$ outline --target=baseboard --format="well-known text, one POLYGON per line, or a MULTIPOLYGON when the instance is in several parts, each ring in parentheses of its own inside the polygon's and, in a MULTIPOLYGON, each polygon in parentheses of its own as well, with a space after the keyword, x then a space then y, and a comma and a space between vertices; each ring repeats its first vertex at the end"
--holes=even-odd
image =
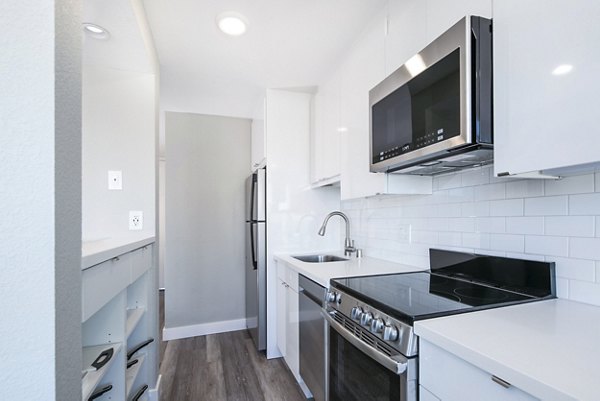
POLYGON ((163 341, 200 336, 210 334, 241 330, 246 328, 246 318, 241 319, 224 321, 200 324, 168 328, 163 328, 163 341))
POLYGON ((151 401, 160 401, 161 399, 161 392, 160 387, 161 383, 162 375, 159 374, 157 380, 155 388, 149 390, 148 396, 148 400, 151 401))

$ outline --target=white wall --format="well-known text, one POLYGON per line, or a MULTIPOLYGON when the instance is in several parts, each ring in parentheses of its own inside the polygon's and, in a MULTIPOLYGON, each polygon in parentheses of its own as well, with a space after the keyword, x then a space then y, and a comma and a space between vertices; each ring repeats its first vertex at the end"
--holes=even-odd
POLYGON ((75 400, 81 398, 81 328, 80 323, 81 309, 80 275, 81 237, 80 175, 81 169, 81 3, 77 1, 25 1, 0 3, 0 36, 3 40, 0 55, 0 159, 4 171, 0 175, 0 203, 3 213, 0 223, 0 284, 2 320, 0 327, 0 400, 75 400))
POLYGON ((310 115, 312 94, 293 92, 282 90, 268 90, 266 99, 267 185, 267 337, 267 356, 271 358, 279 355, 276 344, 276 291, 277 279, 273 254, 280 253, 315 252, 326 250, 343 250, 343 245, 339 230, 340 226, 339 222, 331 221, 325 237, 318 236, 317 232, 326 214, 340 208, 339 188, 328 187, 317 189, 310 189, 310 133, 311 119, 310 115))
POLYGON ((250 134, 251 120, 245 119, 167 112, 166 119, 165 224, 166 234, 165 275, 165 339, 206 334, 206 330, 216 327, 218 331, 233 324, 238 330, 245 327, 245 182, 250 173, 250 134))
POLYGON ((342 202, 343 208, 356 223, 352 227, 352 235, 356 238, 357 246, 365 249, 365 255, 429 268, 427 251, 430 247, 537 260, 556 262, 558 297, 600 305, 600 172, 566 178, 558 181, 503 179, 495 178, 491 167, 434 177, 434 194, 421 196, 377 197, 342 202), (410 227, 410 242, 404 239, 404 233, 410 227))
POLYGON ((156 154, 155 150, 156 130, 155 104, 156 78, 153 74, 84 65, 83 74, 83 195, 82 199, 83 211, 83 239, 88 240, 125 235, 129 234, 128 219, 130 209, 144 211, 144 229, 151 232, 155 231, 155 172, 156 154), (109 170, 121 170, 123 177, 123 190, 108 190, 107 174, 109 170))

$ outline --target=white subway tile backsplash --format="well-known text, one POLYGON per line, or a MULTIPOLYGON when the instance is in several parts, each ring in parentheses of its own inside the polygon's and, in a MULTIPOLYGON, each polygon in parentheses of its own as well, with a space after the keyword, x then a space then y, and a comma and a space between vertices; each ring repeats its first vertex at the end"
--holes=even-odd
POLYGON ((591 216, 549 216, 544 218, 545 220, 545 235, 574 236, 593 237, 595 234, 595 217, 591 216))
POLYGON ((595 261, 589 260, 568 258, 552 256, 547 256, 546 261, 556 263, 556 276, 568 279, 583 281, 588 281, 592 282, 595 281, 595 261))
POLYGON ((525 238, 525 252, 528 253, 558 256, 569 256, 569 237, 540 236, 528 235, 525 238))
POLYGON ((438 241, 439 246, 440 245, 451 246, 462 246, 462 237, 461 233, 455 232, 440 232, 439 234, 438 241))
POLYGON ((529 198, 524 200, 524 214, 527 216, 543 216, 564 215, 568 214, 568 196, 552 196, 550 197, 529 198))
POLYGON ((570 257, 586 259, 600 260, 600 238, 585 238, 571 237, 569 244, 570 250, 569 255, 570 257))
POLYGON ((569 298, 576 301, 587 303, 600 306, 600 284, 581 281, 571 280, 569 283, 569 298))
POLYGON ((545 180, 545 196, 571 194, 594 192, 594 174, 587 174, 585 175, 581 175, 568 177, 558 180, 545 180))
POLYGON ((600 173, 569 177, 559 181, 500 179, 494 177, 490 166, 463 172, 434 177, 434 193, 430 195, 372 197, 342 202, 343 209, 348 213, 352 223, 352 236, 366 255, 425 268, 429 267, 428 254, 430 248, 437 248, 524 259, 554 261, 557 266, 557 293, 559 297, 575 299, 584 302, 600 304, 600 188, 600 173), (410 238, 406 238, 406 226, 411 228, 410 238))
POLYGON ((513 198, 539 197, 544 195, 544 185, 543 180, 528 180, 511 181, 506 183, 506 199, 513 198))
POLYGON ((462 185, 466 187, 468 186, 472 186, 486 184, 490 183, 490 167, 484 167, 482 168, 474 169, 467 171, 462 174, 462 185))
POLYGON ((506 233, 517 234, 540 234, 540 235, 544 233, 544 217, 506 217, 506 233))
POLYGON ((569 298, 569 280, 562 278, 557 278, 556 281, 556 294, 558 298, 569 298))
POLYGON ((504 199, 505 195, 506 183, 495 183, 497 184, 492 184, 477 186, 474 193, 476 201, 489 200, 493 200, 504 199))
POLYGON ((479 202, 467 202, 461 204, 462 212, 462 217, 484 217, 490 215, 490 201, 481 201, 479 202))
POLYGON ((462 245, 469 248, 488 249, 490 248, 490 234, 484 233, 462 233, 462 245))
POLYGON ((569 214, 574 215, 600 215, 600 193, 596 193, 592 194, 570 195, 569 197, 569 214))
POLYGON ((523 253, 525 248, 525 238, 523 235, 505 234, 490 234, 490 248, 508 252, 518 252, 523 253))
POLYGON ((498 233, 506 233, 505 217, 481 217, 475 219, 475 229, 477 232, 498 233))
POLYGON ((524 203, 523 199, 512 199, 508 200, 504 200, 490 201, 490 216, 523 216, 524 210, 524 203))

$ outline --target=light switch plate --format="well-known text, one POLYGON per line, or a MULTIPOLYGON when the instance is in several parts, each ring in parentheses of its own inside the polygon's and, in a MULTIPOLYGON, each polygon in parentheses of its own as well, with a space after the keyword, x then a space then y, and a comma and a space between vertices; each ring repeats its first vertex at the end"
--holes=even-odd
POLYGON ((129 230, 142 230, 143 228, 143 211, 129 211, 129 230))
POLYGON ((108 189, 111 190, 122 190, 122 171, 108 171, 108 189))

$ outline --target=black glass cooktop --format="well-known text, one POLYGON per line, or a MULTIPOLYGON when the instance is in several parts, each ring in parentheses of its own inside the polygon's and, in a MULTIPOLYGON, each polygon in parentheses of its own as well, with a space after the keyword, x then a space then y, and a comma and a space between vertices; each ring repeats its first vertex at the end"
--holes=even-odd
POLYGON ((393 317, 411 324, 417 320, 542 299, 548 297, 554 297, 554 263, 537 262, 436 250, 432 249, 430 253, 432 271, 333 279, 330 286, 341 290, 393 317))

